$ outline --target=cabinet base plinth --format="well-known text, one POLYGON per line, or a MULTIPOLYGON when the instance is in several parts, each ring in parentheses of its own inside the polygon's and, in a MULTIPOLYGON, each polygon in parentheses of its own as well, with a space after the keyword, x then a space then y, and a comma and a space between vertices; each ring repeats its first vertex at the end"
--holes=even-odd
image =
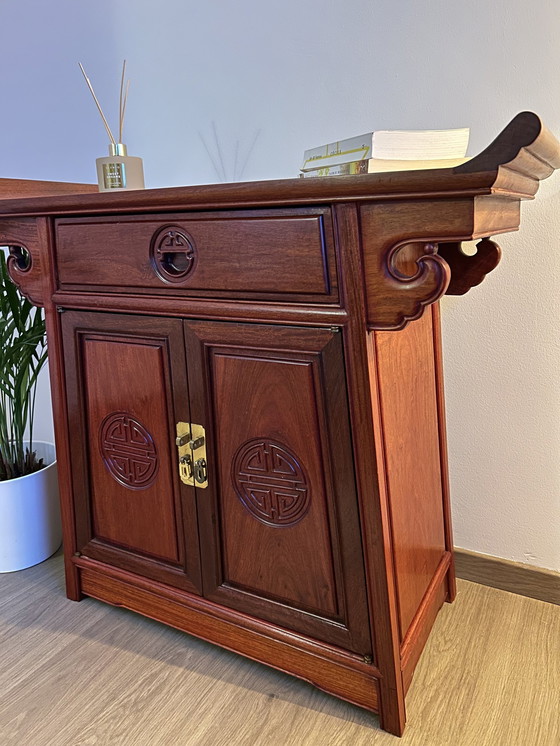
POLYGON ((305 680, 323 691, 378 714, 378 695, 377 680, 380 675, 376 667, 349 653, 246 616, 198 597, 147 581, 130 573, 105 566, 88 558, 75 558, 75 564, 79 567, 81 590, 83 594, 114 605, 126 608, 267 665, 305 680))

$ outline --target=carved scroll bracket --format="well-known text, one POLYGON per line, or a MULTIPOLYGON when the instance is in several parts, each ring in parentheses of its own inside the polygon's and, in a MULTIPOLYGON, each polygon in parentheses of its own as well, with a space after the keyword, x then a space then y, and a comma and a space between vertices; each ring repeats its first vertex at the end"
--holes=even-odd
POLYGON ((409 240, 395 244, 379 256, 379 266, 375 276, 375 288, 369 299, 370 313, 370 329, 401 329, 410 321, 420 317, 425 307, 435 302, 446 292, 451 276, 448 264, 437 252, 437 242, 409 240))
POLYGON ((461 295, 482 282, 485 276, 498 265, 502 253, 499 245, 487 237, 477 242, 475 254, 468 254, 463 251, 461 241, 433 241, 409 240, 392 245, 381 260, 385 266, 380 267, 379 276, 382 280, 378 287, 383 294, 383 305, 379 309, 378 318, 371 328, 384 329, 401 329, 410 321, 420 317, 425 307, 440 299, 443 294, 461 295))
POLYGON ((451 273, 451 279, 446 292, 451 295, 462 295, 475 286, 480 284, 488 273, 495 269, 499 263, 502 255, 500 246, 489 238, 484 238, 476 244, 476 253, 471 255, 463 251, 461 242, 442 242, 438 244, 438 253, 449 266, 451 273))
POLYGON ((46 227, 41 220, 23 218, 19 219, 0 221, 0 246, 7 246, 9 251, 6 263, 10 277, 21 293, 37 306, 44 306, 44 286, 47 281, 47 271, 40 247, 41 243, 47 244, 46 227))
POLYGON ((33 270, 36 269, 32 255, 28 248, 20 241, 16 244, 8 243, 9 254, 6 262, 8 274, 23 296, 29 299, 35 306, 44 306, 42 295, 42 281, 33 270))

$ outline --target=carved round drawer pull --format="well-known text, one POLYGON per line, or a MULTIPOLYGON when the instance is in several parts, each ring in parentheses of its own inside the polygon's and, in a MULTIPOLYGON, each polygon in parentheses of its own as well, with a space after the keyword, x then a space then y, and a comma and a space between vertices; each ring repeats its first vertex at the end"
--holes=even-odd
POLYGON ((159 277, 165 281, 174 283, 183 281, 193 270, 196 262, 196 252, 192 240, 182 231, 174 227, 167 226, 156 233, 152 239, 151 248, 151 257, 153 265, 159 277))
POLYGON ((164 268, 167 273, 176 276, 182 276, 189 271, 192 260, 185 253, 177 252, 162 252, 161 266, 164 268))

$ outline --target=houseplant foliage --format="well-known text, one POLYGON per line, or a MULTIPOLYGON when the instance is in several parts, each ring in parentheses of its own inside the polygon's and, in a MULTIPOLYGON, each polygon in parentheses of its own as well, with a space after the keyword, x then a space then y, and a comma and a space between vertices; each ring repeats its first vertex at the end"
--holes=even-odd
POLYGON ((33 423, 38 376, 47 358, 45 324, 41 308, 35 307, 21 295, 9 278, 4 252, 0 250, 0 462, 0 481, 13 479, 43 469, 43 459, 38 459, 33 449, 33 423))

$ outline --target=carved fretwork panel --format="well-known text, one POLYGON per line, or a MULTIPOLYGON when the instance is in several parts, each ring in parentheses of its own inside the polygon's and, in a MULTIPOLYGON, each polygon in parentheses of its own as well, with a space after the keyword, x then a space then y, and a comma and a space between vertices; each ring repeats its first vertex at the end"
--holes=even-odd
POLYGON ((44 306, 44 299, 49 287, 49 271, 47 255, 48 237, 46 220, 39 218, 12 218, 5 220, 0 220, 0 246, 9 246, 9 255, 7 259, 7 267, 11 278, 22 294, 37 306, 44 306))

